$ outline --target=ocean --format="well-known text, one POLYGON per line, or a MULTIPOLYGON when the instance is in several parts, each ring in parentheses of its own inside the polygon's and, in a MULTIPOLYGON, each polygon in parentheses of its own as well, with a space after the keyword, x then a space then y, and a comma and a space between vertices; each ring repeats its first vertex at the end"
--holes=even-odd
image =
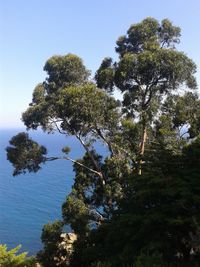
MULTIPOLYGON (((30 173, 12 177, 13 167, 7 159, 5 148, 9 145, 9 141, 13 135, 25 130, 17 129, 1 129, 0 132, 0 243, 7 245, 9 249, 21 244, 22 248, 21 251, 27 251, 31 255, 36 254, 42 247, 40 239, 42 228, 44 224, 51 222, 57 219, 61 219, 61 207, 66 197, 69 193, 73 184, 74 175, 73 170, 72 163, 68 161, 60 160, 49 162, 43 165, 41 170, 36 173, 30 173)), ((64 155, 61 151, 62 147, 67 146, 71 147, 70 157, 75 159, 80 158, 83 154, 83 150, 80 144, 72 137, 66 137, 59 134, 46 134, 41 131, 31 131, 30 136, 39 143, 46 146, 48 151, 48 156, 53 156, 64 155)))

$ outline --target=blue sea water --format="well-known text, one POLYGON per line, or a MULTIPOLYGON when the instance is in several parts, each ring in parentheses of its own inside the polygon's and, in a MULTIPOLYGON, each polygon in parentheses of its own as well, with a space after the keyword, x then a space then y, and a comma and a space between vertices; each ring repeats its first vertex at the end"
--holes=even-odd
MULTIPOLYGON (((61 218, 61 206, 70 190, 73 183, 73 179, 74 175, 71 162, 63 160, 49 162, 43 165, 42 170, 36 173, 30 173, 23 175, 12 177, 13 168, 12 165, 7 161, 5 148, 9 145, 10 138, 22 130, 16 129, 1 129, 0 132, 0 243, 7 244, 8 248, 12 248, 20 244, 22 245, 22 251, 28 251, 30 256, 41 250, 42 246, 40 238, 43 225, 47 223, 61 218)), ((75 159, 79 158, 83 155, 83 150, 80 144, 72 137, 67 137, 57 134, 46 134, 41 131, 31 132, 30 136, 39 143, 46 146, 48 150, 48 155, 53 156, 62 155, 61 148, 67 145, 71 147, 71 151, 70 156, 75 159)))

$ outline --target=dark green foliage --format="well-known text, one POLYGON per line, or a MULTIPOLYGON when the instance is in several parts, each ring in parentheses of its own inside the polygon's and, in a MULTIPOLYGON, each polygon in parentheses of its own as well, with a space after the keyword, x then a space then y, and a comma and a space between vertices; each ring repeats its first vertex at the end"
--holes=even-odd
MULTIPOLYGON (((49 133, 53 133, 57 131, 62 134, 69 135, 74 135, 81 143, 87 151, 92 149, 92 145, 95 140, 100 139, 112 150, 110 143, 108 141, 111 137, 110 132, 116 128, 119 122, 120 113, 119 112, 119 102, 114 99, 98 88, 93 84, 88 82, 85 78, 81 78, 82 72, 86 68, 82 65, 81 69, 76 69, 77 73, 80 71, 79 75, 76 73, 77 80, 70 83, 62 81, 63 85, 62 87, 56 88, 49 90, 46 83, 37 85, 33 93, 32 102, 22 116, 24 123, 28 129, 36 129, 40 126, 45 131, 49 133)), ((17 150, 18 155, 18 159, 25 157, 24 151, 28 152, 31 156, 32 153, 31 163, 24 160, 18 160, 17 166, 12 158, 11 161, 16 169, 16 175, 20 169, 21 170, 38 171, 40 163, 45 162, 44 158, 39 162, 34 156, 33 150, 29 153, 26 146, 26 143, 23 139, 20 145, 20 149, 17 150)), ((60 59, 60 67, 65 68, 65 61, 72 60, 78 61, 78 65, 83 63, 77 56, 68 55, 65 57, 56 57, 56 62, 60 59)), ((73 72, 71 75, 74 75, 74 62, 67 64, 68 68, 67 73, 73 72)), ((50 59, 48 62, 48 69, 52 63, 53 64, 52 69, 54 69, 54 60, 50 59)), ((101 171, 93 161, 93 167, 97 168, 97 171, 101 171)), ((51 83, 53 83, 53 76, 52 75, 51 83)), ((60 78, 62 80, 62 74, 60 78)))
POLYGON ((122 57, 126 53, 138 53, 144 50, 151 50, 155 49, 159 46, 166 48, 173 47, 174 43, 179 43, 180 32, 180 28, 173 26, 171 22, 167 19, 162 20, 161 24, 154 18, 149 17, 145 19, 140 23, 132 25, 127 32, 127 35, 119 37, 117 44, 116 50, 122 57))
POLYGON ((54 56, 49 59, 45 64, 44 69, 47 73, 47 77, 45 81, 37 86, 34 90, 33 95, 32 102, 26 112, 23 113, 22 118, 27 128, 31 128, 35 129, 40 125, 44 130, 51 131, 55 128, 55 120, 63 119, 64 118, 59 118, 59 114, 55 111, 57 110, 55 103, 57 99, 58 93, 63 89, 67 87, 74 86, 74 87, 83 85, 88 82, 89 72, 85 67, 81 59, 75 55, 69 54, 65 56, 54 56))
POLYGON ((192 138, 196 137, 199 134, 200 130, 200 102, 197 93, 187 92, 182 96, 169 96, 166 100, 162 108, 163 111, 167 116, 172 117, 173 123, 175 127, 181 127, 188 126, 184 128, 186 129, 182 129, 182 136, 186 137, 192 138))
POLYGON ((100 88, 104 88, 105 89, 109 92, 111 92, 113 91, 114 83, 114 67, 112 64, 112 59, 110 58, 105 58, 101 64, 101 65, 97 72, 96 73, 95 78, 97 82, 97 86, 100 88))
POLYGON ((183 148, 184 167, 185 169, 190 168, 192 168, 198 172, 200 164, 200 134, 192 143, 183 148))
POLYGON ((37 171, 43 162, 60 158, 73 161, 75 175, 74 184, 62 207, 63 222, 45 225, 42 235, 44 250, 39 253, 39 258, 45 267, 55 266, 61 258, 67 259, 59 262, 60 266, 67 266, 70 260, 70 267, 113 267, 121 266, 146 267, 198 267, 200 260, 200 219, 199 215, 200 197, 200 174, 199 170, 200 160, 200 101, 195 90, 197 86, 195 77, 196 65, 182 52, 177 51, 175 46, 180 40, 180 28, 173 25, 169 20, 165 19, 160 24, 156 19, 148 18, 139 23, 132 25, 125 36, 118 38, 116 50, 120 58, 115 62, 110 58, 105 58, 96 73, 95 78, 97 85, 89 81, 89 73, 79 57, 69 54, 65 56, 54 56, 47 61, 44 68, 48 77, 34 89, 32 102, 21 118, 28 129, 36 129, 40 127, 49 134, 57 131, 61 134, 74 136, 85 150, 84 158, 76 160, 69 157, 70 148, 66 146, 62 150, 64 157, 45 157, 46 149, 29 139, 27 134, 22 133, 13 138, 7 150, 9 159, 15 168, 14 175, 29 171, 37 171), (69 225, 77 235, 73 253, 70 257, 66 250, 60 249, 61 234, 64 230, 64 225, 69 225), (95 141, 99 141, 108 148, 107 156, 100 155, 94 148, 95 141), (121 103, 109 95, 117 88, 124 95, 121 103))
MULTIPOLYGON (((78 165, 74 165, 73 169, 76 175, 73 187, 74 189, 77 193, 78 198, 82 198, 86 205, 90 204, 89 205, 94 208, 99 206, 102 204, 103 192, 103 188, 102 183, 97 174, 89 172, 84 168, 78 165)), ((87 164, 87 166, 92 168, 93 164, 88 154, 89 153, 86 153, 83 158, 78 161, 84 164, 87 164)), ((95 150, 92 150, 91 152, 96 161, 101 168, 102 166, 102 156, 98 155, 95 150)))
POLYGON ((180 28, 173 26, 171 22, 166 19, 161 22, 161 24, 156 20, 152 18, 147 18, 140 23, 132 25, 128 31, 127 36, 123 36, 118 39, 116 50, 120 56, 119 61, 111 65, 111 59, 105 59, 97 72, 96 78, 97 80, 97 84, 102 88, 108 89, 108 79, 109 81, 109 89, 114 86, 125 92, 123 106, 128 109, 123 110, 134 116, 138 115, 141 120, 145 115, 145 120, 152 121, 161 103, 163 96, 178 88, 183 84, 185 84, 190 88, 196 88, 196 81, 194 75, 196 71, 196 67, 192 60, 187 57, 183 52, 178 52, 175 48, 175 44, 179 42, 180 32, 180 28), (111 69, 114 74, 110 75, 111 69), (113 77, 113 81, 111 81, 111 76, 113 77), (105 62, 109 62, 109 64, 105 64, 105 62))
POLYGON ((91 263, 96 261, 109 262, 114 266, 138 266, 139 262, 143 263, 145 267, 152 266, 197 266, 200 258, 200 236, 199 232, 200 222, 199 212, 200 198, 200 171, 196 168, 198 161, 194 161, 194 165, 186 164, 186 160, 190 160, 191 155, 195 152, 195 158, 199 161, 200 156, 199 141, 193 143, 184 149, 184 155, 174 167, 174 172, 169 176, 162 175, 158 176, 153 171, 140 177, 130 177, 128 186, 123 199, 118 210, 111 220, 98 229, 93 231, 87 241, 87 247, 84 245, 82 254, 87 256, 82 256, 85 261, 83 266, 90 266, 91 263), (192 250, 194 254, 190 254, 192 250), (182 166, 179 165, 182 161, 182 166))
MULTIPOLYGON (((122 159, 117 157, 106 157, 103 163, 102 157, 93 150, 92 153, 95 160, 103 171, 105 178, 105 184, 102 184, 102 182, 98 175, 89 171, 83 167, 76 164, 74 164, 75 178, 74 184, 72 188, 72 191, 66 199, 66 201, 63 205, 62 209, 64 222, 70 225, 75 232, 81 236, 86 236, 91 230, 110 218, 113 211, 117 208, 119 200, 123 197, 123 189, 127 184, 125 177, 121 174, 128 175, 130 172, 130 168, 128 164, 128 160, 125 158, 122 159)), ((92 168, 93 164, 87 152, 81 161, 80 159, 79 162, 92 168)))
POLYGON ((81 132, 81 134, 85 135, 90 132, 97 127, 103 125, 104 128, 108 127, 118 119, 116 111, 118 104, 114 99, 108 96, 103 92, 96 88, 95 84, 87 84, 80 87, 68 87, 62 90, 58 96, 57 101, 54 106, 57 118, 64 118, 61 125, 62 129, 73 135, 74 130, 76 132, 81 132))
MULTIPOLYGON (((185 54, 175 49, 175 44, 179 42, 180 29, 174 26, 167 20, 163 20, 160 25, 155 19, 149 18, 131 27, 126 35, 118 40, 116 50, 120 55, 119 62, 112 64, 111 58, 105 58, 95 76, 98 86, 110 92, 116 87, 124 92, 123 109, 128 118, 121 120, 121 124, 115 133, 114 139, 115 144, 126 150, 126 154, 109 157, 104 161, 103 168, 107 178, 103 193, 104 198, 109 191, 113 209, 108 208, 109 216, 99 228, 91 230, 89 236, 79 239, 75 247, 74 257, 71 262, 72 266, 95 266, 107 264, 113 266, 174 266, 198 266, 199 254, 199 244, 196 237, 194 246, 194 236, 199 236, 199 217, 198 213, 200 189, 199 185, 200 173, 196 168, 200 157, 198 147, 198 139, 188 146, 188 140, 199 135, 199 101, 197 95, 191 92, 180 96, 176 92, 183 84, 192 89, 196 89, 196 82, 194 76, 197 67, 185 54), (143 171, 142 177, 137 175, 138 154, 142 155, 143 171), (105 187, 115 188, 111 181, 110 176, 117 185, 117 199, 110 190, 106 191, 105 187), (140 143, 145 141, 145 149, 141 152, 140 143), (123 161, 123 155, 127 156, 127 162, 123 161), (192 153, 189 161, 188 153, 192 153), (188 138, 184 131, 188 132, 188 138)), ((80 191, 82 197, 84 193, 80 191)))
POLYGON ((53 223, 49 223, 45 225, 44 226, 42 232, 41 238, 42 242, 44 245, 44 249, 37 254, 37 259, 38 257, 39 262, 41 262, 43 266, 47 267, 53 267, 58 266, 63 267, 67 266, 65 262, 63 263, 62 264, 61 257, 68 257, 68 255, 67 251, 59 247, 59 245, 63 240, 61 236, 61 234, 63 230, 63 223, 60 221, 56 221, 53 223))
POLYGON ((194 62, 183 53, 176 50, 175 44, 179 42, 180 32, 180 28, 173 26, 169 20, 165 19, 160 23, 156 20, 152 18, 147 18, 140 23, 132 25, 127 32, 127 35, 118 38, 116 50, 119 54, 119 61, 112 64, 112 60, 108 58, 104 59, 99 69, 96 74, 97 85, 104 89, 111 91, 116 87, 123 93, 122 111, 135 122, 140 124, 139 143, 135 144, 138 146, 137 163, 138 173, 142 174, 142 169, 148 136, 151 131, 151 127, 160 114, 161 109, 166 97, 176 93, 181 86, 185 86, 191 89, 197 89, 196 80, 194 76, 196 69, 194 62))
POLYGON ((12 163, 15 169, 13 173, 14 176, 19 174, 24 173, 27 171, 32 172, 37 172, 40 168, 40 164, 45 162, 46 158, 45 156, 47 152, 45 147, 44 146, 40 146, 34 141, 30 139, 27 133, 22 132, 15 136, 10 140, 10 146, 6 148, 7 152, 7 156, 8 160, 12 163))
POLYGON ((46 90, 49 94, 53 93, 58 89, 70 86, 75 86, 80 85, 88 81, 88 76, 89 78, 90 73, 85 67, 83 64, 82 60, 77 56, 72 54, 69 54, 65 56, 54 56, 49 59, 45 64, 44 69, 47 72, 48 76, 44 84, 46 90))
POLYGON ((65 223, 71 225, 74 231, 80 235, 85 235, 89 230, 89 221, 90 217, 89 214, 89 210, 87 206, 78 194, 76 190, 73 190, 68 196, 65 203, 63 204, 62 208, 63 218, 65 223))
POLYGON ((62 232, 63 223, 60 221, 56 221, 52 224, 49 224, 51 223, 45 225, 42 232, 41 239, 43 243, 47 243, 50 242, 55 243, 60 237, 60 235, 62 232))
POLYGON ((63 153, 67 154, 71 151, 70 147, 67 146, 63 148, 62 151, 63 153))

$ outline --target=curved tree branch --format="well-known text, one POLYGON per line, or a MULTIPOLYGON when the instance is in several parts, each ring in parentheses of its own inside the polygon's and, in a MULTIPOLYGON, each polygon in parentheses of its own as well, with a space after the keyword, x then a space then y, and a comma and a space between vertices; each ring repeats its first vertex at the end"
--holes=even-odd
POLYGON ((88 170, 91 172, 95 173, 96 174, 101 177, 102 177, 102 174, 101 173, 97 171, 92 169, 78 161, 65 156, 66 157, 52 157, 46 158, 46 161, 62 160, 68 160, 88 170))

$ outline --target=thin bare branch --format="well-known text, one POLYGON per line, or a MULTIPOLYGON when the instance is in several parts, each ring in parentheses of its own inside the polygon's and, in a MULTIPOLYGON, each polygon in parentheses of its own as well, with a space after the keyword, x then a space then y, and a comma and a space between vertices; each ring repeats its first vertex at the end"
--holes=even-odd
POLYGON ((102 184, 105 185, 105 181, 106 179, 99 165, 93 156, 87 145, 86 145, 80 136, 76 133, 74 133, 76 137, 80 142, 88 154, 92 161, 98 173, 98 174, 102 174, 98 176, 100 176, 100 177, 102 181, 102 184))
POLYGON ((67 135, 66 134, 66 132, 60 131, 62 130, 58 127, 57 122, 54 122, 55 125, 59 133, 67 135))
POLYGON ((92 132, 98 135, 101 139, 102 140, 103 140, 106 145, 107 145, 109 150, 111 154, 111 157, 113 157, 114 153, 111 142, 108 141, 103 134, 101 130, 100 130, 97 126, 95 130, 92 130, 92 132))
POLYGON ((185 132, 184 133, 180 135, 180 137, 181 139, 184 135, 190 133, 187 131, 185 132))
POLYGON ((52 157, 46 158, 47 161, 62 160, 68 160, 88 170, 96 174, 102 178, 102 174, 101 173, 97 171, 92 169, 78 161, 65 156, 66 157, 52 157))

